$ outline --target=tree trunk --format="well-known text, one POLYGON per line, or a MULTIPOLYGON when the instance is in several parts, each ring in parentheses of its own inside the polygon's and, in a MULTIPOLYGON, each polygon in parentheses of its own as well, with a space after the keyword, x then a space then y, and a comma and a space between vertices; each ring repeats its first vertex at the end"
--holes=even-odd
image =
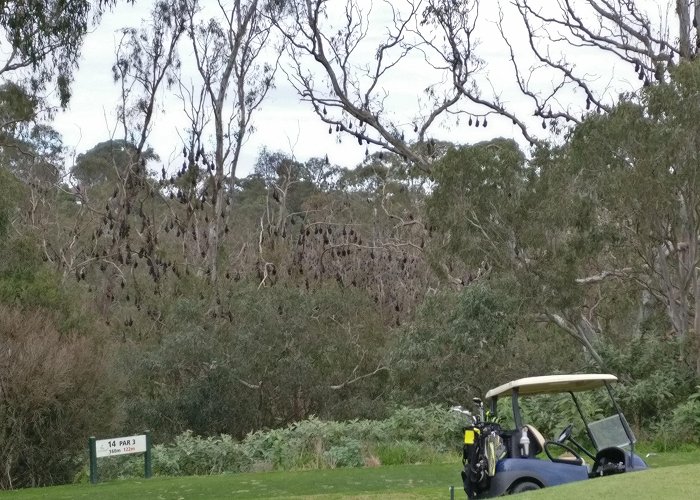
POLYGON ((676 10, 678 15, 679 27, 679 50, 681 59, 690 59, 693 52, 691 41, 691 22, 689 9, 687 0, 676 0, 676 10))
POLYGON ((591 357, 600 368, 605 368, 605 364, 602 358, 593 346, 593 345, 586 333, 580 329, 582 323, 574 325, 559 314, 547 313, 546 316, 550 321, 562 329, 580 343, 581 343, 584 348, 584 352, 591 357))
POLYGON ((695 270, 694 288, 695 294, 694 323, 694 339, 696 363, 695 367, 696 375, 700 376, 700 267, 696 267, 695 270))
POLYGON ((636 339, 641 336, 643 324, 650 318, 653 313, 654 305, 656 302, 654 295, 647 289, 643 289, 641 292, 641 297, 638 310, 637 317, 634 328, 633 335, 636 339))

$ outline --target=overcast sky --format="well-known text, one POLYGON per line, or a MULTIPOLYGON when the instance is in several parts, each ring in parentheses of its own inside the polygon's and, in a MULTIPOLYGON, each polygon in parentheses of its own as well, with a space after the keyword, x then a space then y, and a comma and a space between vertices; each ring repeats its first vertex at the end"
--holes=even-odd
MULTIPOLYGON (((139 0, 133 5, 123 1, 111 12, 105 14, 100 24, 85 40, 80 67, 75 79, 73 96, 68 110, 57 115, 54 126, 63 134, 65 144, 78 154, 111 137, 120 138, 115 132, 115 110, 119 97, 117 85, 113 84, 111 71, 116 46, 120 36, 119 29, 126 26, 139 26, 141 19, 147 17, 151 4, 148 0, 139 0)), ((245 144, 238 174, 239 178, 251 172, 260 148, 264 146, 290 154, 301 160, 328 155, 331 162, 349 167, 359 164, 366 150, 349 136, 339 145, 335 134, 329 135, 327 127, 312 113, 308 104, 302 103, 282 72, 277 72, 276 86, 254 118, 255 132, 245 144)), ((486 95, 494 88, 508 108, 518 111, 519 117, 532 115, 532 104, 516 92, 507 52, 494 23, 497 16, 496 1, 482 2, 479 55, 486 61, 486 67, 477 78, 486 95)), ((405 124, 408 138, 412 132, 411 122, 418 112, 418 100, 425 85, 435 78, 418 59, 399 66, 382 81, 381 88, 388 93, 390 113, 395 122, 405 124)), ((164 97, 149 142, 167 167, 179 167, 183 131, 186 127, 180 100, 170 94, 164 97)), ((582 68, 603 88, 610 87, 608 98, 611 102, 619 92, 632 90, 639 85, 631 69, 623 67, 616 60, 601 58, 598 52, 580 52, 575 55, 577 68, 582 68)), ((433 137, 460 143, 471 143, 497 136, 511 137, 526 145, 518 130, 508 119, 495 116, 489 118, 489 128, 466 127, 467 118, 453 118, 431 129, 433 137)), ((373 28, 361 55, 372 55, 387 18, 380 2, 375 2, 372 24, 373 28)), ((552 87, 551 74, 540 71, 531 82, 544 90, 552 87)), ((508 35, 517 40, 523 29, 517 18, 511 18, 506 25, 508 35)), ((526 38, 516 47, 527 68, 526 38)), ((571 100, 578 109, 583 110, 583 97, 571 94, 571 100)), ((184 45, 181 51, 186 66, 190 49, 184 45)), ((533 131, 541 135, 540 121, 533 122, 533 131)), ((183 73, 193 75, 191 67, 183 67, 183 73)), ((370 0, 359 0, 367 6, 370 0)), ((335 6, 344 5, 338 0, 335 6)))

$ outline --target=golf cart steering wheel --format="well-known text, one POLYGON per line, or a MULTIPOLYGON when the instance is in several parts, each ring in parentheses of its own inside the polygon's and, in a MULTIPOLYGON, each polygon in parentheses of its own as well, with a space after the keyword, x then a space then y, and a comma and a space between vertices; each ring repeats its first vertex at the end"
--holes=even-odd
POLYGON ((573 423, 570 423, 560 434, 556 441, 558 444, 562 444, 567 440, 568 440, 572 433, 573 425, 573 423))
POLYGON ((559 463, 565 463, 575 465, 583 465, 584 461, 580 454, 571 447, 564 443, 571 435, 573 427, 573 424, 569 424, 560 434, 556 441, 545 441, 544 450, 547 456, 552 462, 559 463), (554 446, 560 448, 562 448, 573 455, 572 459, 555 458, 550 450, 550 446, 554 446))

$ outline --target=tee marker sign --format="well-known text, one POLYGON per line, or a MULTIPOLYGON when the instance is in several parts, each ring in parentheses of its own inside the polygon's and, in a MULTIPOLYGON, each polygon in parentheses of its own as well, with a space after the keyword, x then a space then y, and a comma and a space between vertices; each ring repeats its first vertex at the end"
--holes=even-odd
POLYGON ((120 455, 145 452, 147 451, 146 434, 139 435, 113 438, 109 439, 96 440, 96 458, 120 455))
POLYGON ((146 478, 150 478, 152 474, 151 441, 150 431, 146 431, 142 434, 138 435, 111 438, 98 440, 93 436, 88 439, 90 470, 90 482, 95 485, 98 481, 97 466, 97 458, 109 457, 129 454, 144 453, 144 469, 146 478))

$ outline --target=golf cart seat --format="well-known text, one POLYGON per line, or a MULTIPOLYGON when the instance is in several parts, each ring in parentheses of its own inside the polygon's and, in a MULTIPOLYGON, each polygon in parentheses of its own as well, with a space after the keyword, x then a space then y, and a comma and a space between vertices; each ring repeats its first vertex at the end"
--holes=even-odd
MULTIPOLYGON (((555 444, 555 441, 547 441, 539 431, 531 424, 526 424, 524 428, 527 428, 531 443, 531 456, 535 456, 545 450, 546 443, 555 444)), ((569 463, 577 465, 581 465, 582 463, 581 459, 568 452, 566 452, 551 460, 562 463, 569 463)))
POLYGON ((528 435, 530 439, 531 443, 531 456, 535 456, 542 452, 544 448, 546 441, 542 434, 531 424, 526 424, 525 427, 528 431, 528 435))

